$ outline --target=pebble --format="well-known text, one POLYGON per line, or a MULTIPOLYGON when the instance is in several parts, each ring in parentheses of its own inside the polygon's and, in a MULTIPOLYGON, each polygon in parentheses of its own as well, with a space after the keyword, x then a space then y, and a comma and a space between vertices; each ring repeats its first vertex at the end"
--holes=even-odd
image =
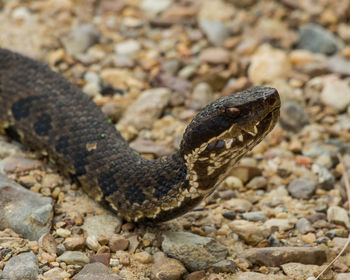
POLYGON ((291 195, 293 197, 299 199, 310 199, 315 192, 316 188, 316 184, 315 183, 312 179, 306 178, 300 178, 293 180, 288 186, 288 191, 291 195))
POLYGON ((322 53, 328 55, 330 55, 344 48, 344 43, 332 33, 323 27, 315 23, 306 24, 301 26, 299 30, 299 39, 298 48, 308 50, 315 53, 322 53))
POLYGON ((85 244, 85 239, 83 236, 80 236, 76 237, 72 237, 66 238, 64 242, 63 243, 64 247, 69 251, 79 250, 84 248, 85 244))
POLYGON ((63 268, 56 267, 47 271, 43 274, 45 278, 45 280, 63 280, 69 278, 71 275, 62 269, 63 268))
POLYGON ((83 53, 90 47, 97 43, 99 41, 100 35, 99 31, 91 25, 87 24, 83 24, 78 26, 77 26, 71 30, 68 34, 61 39, 63 45, 67 52, 71 55, 76 56, 83 53))
POLYGON ((86 244, 89 249, 96 251, 98 251, 101 246, 98 241, 98 238, 95 236, 88 236, 86 239, 86 244))
POLYGON ((113 234, 109 240, 109 246, 112 252, 121 251, 126 251, 129 246, 130 241, 122 236, 115 234, 114 235, 113 234))
POLYGON ((321 99, 322 103, 332 108, 338 112, 344 111, 350 104, 350 87, 347 81, 341 79, 336 76, 328 76, 323 79, 323 88, 321 94, 321 99))
POLYGON ((28 159, 18 155, 14 155, 6 158, 0 161, 0 170, 4 170, 3 171, 8 174, 11 173, 18 173, 16 174, 26 173, 32 170, 39 169, 43 168, 42 167, 41 161, 28 159))
POLYGON ((40 195, 27 190, 16 183, 10 180, 4 175, 0 174, 0 205, 3 205, 0 209, 0 229, 11 228, 16 232, 22 234, 24 238, 31 240, 37 240, 44 234, 49 232, 53 215, 52 203, 52 199, 40 195))
POLYGON ((235 263, 231 260, 223 260, 219 262, 212 265, 211 264, 210 270, 214 272, 215 273, 232 273, 236 272, 237 269, 235 263))
POLYGON ((148 90, 141 93, 137 100, 136 100, 131 104, 123 115, 118 124, 118 126, 124 127, 129 125, 134 127, 139 130, 143 128, 150 128, 155 120, 158 119, 162 112, 169 102, 171 93, 169 89, 163 88, 156 88, 148 90))
POLYGON ((282 275, 276 275, 272 274, 266 275, 261 273, 251 272, 243 272, 236 274, 235 280, 257 280, 255 279, 264 280, 291 280, 287 277, 282 275))
POLYGON ((205 34, 210 42, 217 46, 222 46, 227 38, 229 37, 229 31, 225 24, 223 22, 214 20, 200 19, 198 23, 200 28, 205 34))
POLYGON ((188 270, 192 272, 197 270, 206 269, 211 265, 225 259, 228 252, 226 247, 213 239, 212 238, 204 237, 187 232, 165 232, 163 235, 162 250, 169 256, 179 260, 185 265, 188 270))
POLYGON ((91 216, 84 218, 84 224, 80 227, 86 231, 88 236, 93 236, 97 237, 97 239, 101 236, 106 236, 104 237, 109 238, 115 233, 116 229, 121 227, 122 223, 121 219, 114 215, 108 214, 104 214, 106 215, 101 215, 91 216))
POLYGON ((310 123, 309 115, 308 114, 304 107, 300 104, 295 102, 286 102, 282 105, 280 113, 280 122, 283 128, 288 131, 297 132, 301 131, 301 129, 305 126, 310 123))
POLYGON ((98 262, 103 264, 107 266, 109 266, 110 261, 111 257, 111 254, 109 253, 99 253, 95 255, 93 255, 90 259, 90 263, 98 262))
POLYGON ((285 78, 289 73, 291 69, 291 65, 288 57, 286 53, 279 49, 275 49, 267 45, 262 45, 254 54, 251 59, 251 63, 248 70, 248 75, 251 81, 255 84, 261 84, 271 82, 275 80, 285 78))
POLYGON ((200 270, 200 271, 193 272, 189 274, 187 274, 184 278, 184 280, 201 280, 206 279, 206 272, 204 270, 200 270))
POLYGON ((22 253, 9 259, 6 263, 2 275, 2 279, 20 280, 24 279, 31 280, 36 280, 38 276, 39 272, 39 267, 37 259, 35 255, 31 251, 26 253, 22 253))
POLYGON ((242 213, 241 215, 243 219, 253 222, 257 222, 262 221, 260 222, 265 222, 267 218, 265 213, 262 211, 252 211, 254 212, 250 212, 242 213))
POLYGON ((252 245, 256 245, 261 241, 265 239, 269 236, 270 232, 268 231, 266 227, 258 225, 258 224, 251 222, 243 220, 235 220, 229 224, 229 226, 232 230, 234 232, 242 239, 248 244, 252 245))
POLYGON ((156 82, 159 87, 162 87, 167 88, 186 96, 191 91, 192 85, 187 79, 185 79, 167 74, 163 73, 165 74, 159 74, 155 79, 156 82))
POLYGON ((321 266, 315 265, 307 264, 309 265, 293 262, 289 263, 288 263, 281 265, 281 266, 284 272, 290 279, 297 280, 304 280, 313 275, 315 276, 317 275, 321 272, 322 268, 321 266))
POLYGON ((312 171, 316 174, 317 174, 318 181, 317 182, 317 187, 321 188, 325 190, 330 190, 334 188, 335 180, 335 179, 332 173, 326 168, 318 164, 313 164, 312 167, 312 171))
POLYGON ((57 258, 56 261, 63 262, 64 262, 67 264, 73 264, 83 265, 89 263, 90 260, 89 259, 83 252, 77 251, 65 251, 62 255, 57 258))
POLYGON ((193 92, 190 99, 189 108, 196 110, 198 110, 204 107, 215 99, 212 91, 210 86, 206 83, 198 83, 193 90, 193 92))
POLYGON ((216 65, 219 64, 226 64, 230 63, 231 57, 230 53, 226 50, 222 48, 208 48, 203 50, 202 50, 199 56, 199 58, 201 61, 216 65))
POLYGON ((283 264, 294 262, 305 264, 312 264, 319 265, 323 264, 326 260, 326 253, 323 249, 308 247, 270 247, 266 248, 253 248, 246 250, 242 255, 254 264, 269 266, 279 266, 283 264))
POLYGON ((345 226, 349 229, 350 227, 350 219, 348 215, 348 211, 338 206, 332 206, 328 208, 327 213, 327 218, 328 222, 345 226))
POLYGON ((254 166, 243 165, 239 165, 231 170, 229 173, 230 176, 232 176, 236 177, 244 184, 251 180, 253 178, 262 174, 261 169, 258 168, 254 166))
POLYGON ((257 189, 265 189, 267 186, 267 181, 265 177, 261 176, 257 176, 250 180, 246 186, 247 188, 256 190, 257 189))
POLYGON ((272 229, 273 228, 278 228, 280 232, 281 231, 285 231, 289 230, 293 228, 295 224, 295 222, 289 219, 283 219, 273 218, 268 220, 263 224, 267 227, 266 228, 272 229))
POLYGON ((305 218, 300 218, 296 224, 296 227, 298 231, 302 234, 305 234, 310 232, 314 232, 315 230, 312 226, 310 222, 305 218))
POLYGON ((350 61, 344 57, 339 55, 332 55, 327 61, 327 68, 329 71, 329 72, 338 74, 343 75, 350 75, 350 61))
POLYGON ((83 269, 72 278, 74 280, 121 280, 123 279, 106 266, 101 263, 95 262, 97 263, 93 263, 85 265, 83 269))
POLYGON ((152 266, 152 274, 156 280, 178 280, 182 279, 182 277, 187 271, 183 264, 177 260, 172 258, 168 258, 163 252, 158 252, 154 254, 153 259, 154 257, 154 262, 152 266))
POLYGON ((45 234, 43 234, 38 241, 40 248, 46 252, 53 255, 57 253, 57 248, 56 250, 57 244, 54 237, 51 234, 47 233, 45 234))
POLYGON ((59 228, 56 230, 56 234, 61 237, 66 238, 70 236, 71 236, 71 231, 67 229, 59 228))
POLYGON ((134 255, 134 259, 138 262, 143 264, 147 264, 151 263, 152 259, 152 254, 151 256, 148 252, 144 251, 142 252, 137 253, 134 255))
POLYGON ((131 56, 138 52, 140 49, 141 48, 139 42, 135 40, 128 40, 126 41, 121 42, 117 44, 116 43, 115 50, 116 54, 121 55, 131 56))
POLYGON ((225 208, 230 210, 233 211, 242 213, 247 212, 251 210, 253 206, 252 203, 247 200, 243 199, 233 198, 227 201, 223 204, 225 208))
POLYGON ((335 278, 335 280, 346 280, 350 279, 350 273, 338 273, 335 278))
POLYGON ((173 154, 175 152, 174 149, 169 148, 167 145, 156 143, 152 141, 138 138, 136 140, 130 143, 130 147, 136 151, 142 154, 151 154, 155 155, 159 157, 166 156, 173 154))
POLYGON ((170 0, 160 0, 156 1, 150 0, 142 0, 140 4, 140 8, 150 17, 154 17, 161 12, 166 10, 172 3, 172 1, 170 0))

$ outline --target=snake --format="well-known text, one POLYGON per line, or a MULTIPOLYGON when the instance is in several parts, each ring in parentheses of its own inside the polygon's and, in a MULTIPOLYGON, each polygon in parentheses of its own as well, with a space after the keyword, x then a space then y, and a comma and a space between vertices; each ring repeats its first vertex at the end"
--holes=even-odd
POLYGON ((177 217, 191 210, 215 190, 231 170, 235 163, 260 142, 273 128, 279 119, 280 99, 277 89, 271 87, 257 86, 221 97, 203 108, 192 120, 185 129, 179 148, 174 154, 154 159, 146 159, 132 149, 113 124, 108 119, 97 105, 76 85, 43 63, 7 49, 0 48, 0 132, 9 136, 42 155, 47 156, 50 161, 54 163, 60 173, 77 181, 84 191, 96 201, 108 206, 111 210, 128 222, 163 222, 177 217))

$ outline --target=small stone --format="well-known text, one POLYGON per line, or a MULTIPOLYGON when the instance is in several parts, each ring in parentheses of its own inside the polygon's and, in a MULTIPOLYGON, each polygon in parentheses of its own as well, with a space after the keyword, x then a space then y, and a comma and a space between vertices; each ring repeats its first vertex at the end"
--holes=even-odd
POLYGON ((206 273, 204 270, 200 270, 200 271, 193 272, 189 274, 184 277, 184 280, 201 280, 205 279, 206 273))
POLYGON ((98 251, 101 246, 98 241, 98 238, 95 236, 88 236, 86 239, 86 243, 87 247, 91 249, 91 250, 98 251))
POLYGON ((83 265, 89 263, 89 259, 84 253, 77 251, 66 251, 60 256, 55 261, 64 262, 67 264, 76 264, 83 265))
POLYGON ((130 241, 129 240, 124 238, 124 237, 120 235, 115 234, 113 235, 112 235, 109 241, 109 245, 112 252, 121 251, 126 251, 129 246, 130 241))
POLYGON ((312 226, 310 222, 306 218, 303 218, 299 219, 296 225, 297 230, 302 234, 305 234, 310 232, 314 232, 315 230, 312 226))
POLYGON ((267 220, 264 224, 268 229, 277 228, 280 230, 278 231, 285 231, 289 230, 293 228, 295 223, 292 221, 288 219, 280 219, 275 218, 267 220))
POLYGON ((93 45, 98 42, 100 35, 99 31, 92 26, 87 24, 83 24, 76 27, 69 32, 66 36, 62 38, 62 42, 64 47, 70 55, 76 56, 77 55, 84 53, 87 49, 93 45))
POLYGON ((333 175, 328 169, 324 167, 319 164, 313 164, 312 167, 312 171, 317 174, 318 178, 318 180, 317 182, 319 187, 325 190, 329 190, 333 189, 335 183, 335 179, 333 175))
POLYGON ((248 244, 252 245, 256 245, 257 244, 268 237, 270 233, 265 227, 257 225, 257 224, 250 222, 242 220, 235 220, 229 224, 230 228, 241 238, 248 244))
POLYGON ((295 102, 286 102, 282 105, 280 115, 280 121, 283 128, 288 131, 298 132, 306 125, 310 123, 309 115, 308 114, 304 107, 300 104, 295 102))
POLYGON ((202 50, 199 56, 199 59, 204 62, 206 62, 212 64, 226 64, 230 63, 231 58, 230 53, 226 50, 222 48, 208 48, 203 50, 202 50))
POLYGON ((306 247, 270 247, 266 248, 254 248, 246 250, 243 254, 245 258, 246 258, 253 263, 256 264, 268 266, 279 266, 283 264, 292 262, 296 262, 304 264, 314 264, 319 265, 323 264, 326 260, 326 255, 325 251, 318 248, 306 247))
POLYGON ((40 195, 27 190, 21 186, 10 180, 5 176, 0 173, 0 205, 3 207, 0 207, 0 229, 11 228, 16 232, 22 234, 24 238, 31 240, 38 240, 43 234, 48 233, 51 226, 51 221, 53 214, 51 198, 43 197, 40 195))
POLYGON ((316 276, 322 271, 322 267, 315 265, 307 264, 309 265, 293 262, 289 263, 288 263, 281 265, 281 266, 285 274, 291 279, 298 280, 302 280, 306 279, 311 276, 316 276))
POLYGON ((302 235, 301 238, 302 241, 308 243, 312 244, 316 241, 316 237, 314 233, 307 233, 309 234, 302 235))
POLYGON ((64 246, 67 250, 72 251, 83 249, 85 244, 85 238, 82 236, 78 236, 80 237, 74 237, 66 238, 66 239, 63 243, 64 246))
POLYGON ((37 259, 35 255, 31 251, 26 253, 22 253, 9 259, 6 263, 2 275, 2 279, 20 280, 25 279, 32 280, 36 280, 38 276, 39 271, 39 267, 37 259))
POLYGON ((266 275, 261 273, 251 272, 242 272, 235 275, 235 280, 257 280, 255 279, 264 280, 289 280, 291 279, 287 277, 282 275, 278 275, 270 274, 266 275))
POLYGON ((342 56, 338 55, 333 55, 335 56, 331 56, 327 61, 327 68, 329 71, 329 72, 342 75, 350 75, 350 61, 346 58, 342 56))
POLYGON ((335 280, 346 280, 350 279, 350 273, 338 273, 335 278, 335 280))
POLYGON ((120 106, 118 104, 114 103, 108 103, 104 104, 102 108, 101 108, 104 114, 109 118, 114 121, 118 121, 120 118, 122 114, 122 110, 120 106))
POLYGON ((310 23, 301 26, 299 32, 299 39, 298 48, 308 50, 312 52, 319 53, 323 53, 327 55, 330 55, 344 48, 344 43, 337 37, 326 29, 319 25, 315 23, 310 23))
POLYGON ((198 83, 200 84, 196 85, 191 96, 191 99, 189 105, 188 105, 191 109, 198 110, 204 107, 208 104, 212 102, 214 100, 214 96, 212 91, 210 87, 207 83, 198 83))
POLYGON ((159 13, 165 10, 171 5, 172 1, 170 0, 160 0, 156 1, 150 0, 142 0, 140 4, 140 8, 149 16, 152 18, 153 17, 154 17, 159 13))
POLYGON ((43 274, 45 279, 50 280, 63 280, 69 278, 71 275, 62 269, 63 268, 56 267, 47 271, 43 274))
POLYGON ((59 228, 56 230, 56 234, 61 237, 67 238, 67 237, 71 236, 71 231, 67 229, 59 228))
POLYGON ((334 109, 338 112, 344 111, 350 104, 350 87, 347 81, 342 80, 335 76, 328 76, 323 79, 323 89, 321 93, 321 100, 325 105, 329 106, 334 109))
POLYGON ((84 220, 84 224, 83 224, 82 228, 87 232, 88 236, 96 236, 98 240, 99 236, 106 236, 104 237, 109 238, 115 233, 116 229, 121 227, 122 223, 121 219, 114 215, 108 214, 104 214, 106 215, 99 215, 86 217, 84 220))
POLYGON ((328 222, 345 226, 349 229, 350 227, 350 219, 348 215, 348 211, 345 210, 345 209, 338 206, 330 206, 327 212, 327 218, 328 222))
POLYGON ((6 158, 0 161, 0 168, 6 173, 25 173, 30 171, 32 170, 39 169, 43 168, 42 167, 41 161, 28 159, 20 156, 15 155, 6 158))
POLYGON ((253 206, 252 203, 247 200, 243 199, 234 198, 229 200, 224 203, 224 207, 232 211, 239 212, 241 213, 250 211, 253 206))
POLYGON ((170 90, 165 88, 156 88, 144 91, 138 98, 138 99, 130 105, 117 125, 123 127, 130 125, 134 127, 138 130, 144 128, 150 128, 155 120, 159 118, 165 107, 168 103, 170 99, 170 90))
POLYGON ((224 180, 223 184, 223 188, 226 189, 236 190, 241 188, 243 187, 243 183, 242 182, 239 178, 233 176, 229 176, 224 180))
POLYGON ((310 199, 314 193, 316 189, 316 185, 314 181, 308 178, 300 178, 293 180, 288 186, 288 190, 292 197, 299 199, 310 199))
POLYGON ((262 173, 261 169, 254 166, 243 165, 239 165, 231 170, 229 173, 230 176, 233 176, 239 178, 242 183, 244 184, 246 183, 253 178, 257 176, 261 176, 262 174, 262 173))
POLYGON ((121 280, 123 279, 106 266, 101 263, 95 262, 97 263, 93 263, 85 265, 82 270, 73 277, 73 280, 121 280))
POLYGON ((94 255, 90 258, 90 263, 98 262, 103 264, 107 266, 109 266, 111 255, 110 253, 102 253, 94 255))
POLYGON ((139 262, 139 263, 146 264, 147 264, 151 263, 152 259, 152 257, 148 252, 144 251, 145 252, 140 252, 135 254, 134 256, 135 260, 139 262))
POLYGON ((249 78, 253 81, 254 84, 262 84, 268 82, 272 82, 280 78, 285 78, 289 73, 291 69, 291 65, 287 55, 284 51, 277 49, 272 48, 268 45, 262 45, 255 53, 252 57, 250 67, 249 65, 248 74, 249 78))
POLYGON ((152 154, 161 157, 170 155, 174 153, 174 150, 170 148, 166 145, 160 144, 153 141, 137 138, 136 140, 130 143, 130 147, 136 151, 142 154, 152 154))
POLYGON ((125 252, 121 252, 120 258, 119 260, 120 264, 124 265, 128 265, 130 264, 130 260, 129 253, 125 252))
POLYGON ((55 254, 57 253, 56 246, 57 248, 57 244, 54 237, 51 234, 47 233, 43 235, 42 235, 38 241, 39 243, 40 248, 46 252, 50 254, 55 254))
POLYGON ((157 252, 154 256, 154 263, 152 266, 152 273, 156 280, 178 280, 182 279, 182 276, 187 272, 185 268, 182 264, 182 263, 175 259, 169 258, 162 252, 157 252))
POLYGON ((255 189, 253 190, 260 189, 265 189, 267 186, 267 181, 265 177, 261 176, 256 176, 258 177, 255 177, 251 180, 250 180, 246 186, 247 187, 250 189, 255 189))
POLYGON ((140 50, 140 45, 138 41, 134 40, 129 40, 121 42, 115 45, 115 52, 120 55, 126 55, 131 56, 136 53, 140 50))
POLYGON ((243 219, 253 222, 259 222, 257 221, 265 222, 267 218, 265 213, 262 211, 253 211, 255 212, 250 212, 242 213, 241 215, 243 219))
POLYGON ((179 260, 191 271, 194 271, 208 268, 211 265, 222 260, 226 257, 227 253, 227 248, 213 239, 212 238, 204 237, 187 232, 167 232, 163 234, 164 239, 162 243, 162 249, 167 255, 179 260))
POLYGON ((219 262, 214 264, 209 269, 215 273, 232 273, 236 272, 237 269, 235 263, 231 260, 223 260, 219 262))
POLYGON ((233 220, 235 219, 237 215, 236 212, 232 211, 226 211, 228 212, 223 212, 223 217, 227 218, 225 219, 233 220))

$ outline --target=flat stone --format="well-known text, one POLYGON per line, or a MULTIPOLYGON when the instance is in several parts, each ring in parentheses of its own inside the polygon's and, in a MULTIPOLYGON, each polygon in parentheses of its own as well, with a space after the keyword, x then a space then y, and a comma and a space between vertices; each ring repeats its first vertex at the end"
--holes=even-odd
POLYGON ((213 264, 225 259, 228 252, 227 248, 223 245, 217 242, 213 238, 204 237, 187 232, 167 232, 163 234, 164 239, 162 243, 162 249, 167 255, 179 260, 186 266, 189 271, 194 271, 209 268, 213 264))
POLYGON ((149 140, 141 139, 140 140, 139 138, 134 141, 130 143, 130 147, 136 151, 143 154, 151 154, 155 155, 159 157, 163 156, 167 156, 173 154, 175 151, 167 146, 166 145, 157 143, 149 140))
POLYGON ((310 222, 306 218, 303 218, 299 219, 296 225, 296 227, 301 234, 305 234, 310 232, 314 232, 315 230, 312 226, 310 222))
POLYGON ((267 181, 265 177, 261 176, 257 176, 250 180, 246 186, 247 188, 252 189, 265 189, 267 186, 267 181))
POLYGON ((254 212, 250 212, 242 213, 241 215, 243 219, 253 222, 259 222, 257 221, 265 222, 267 218, 265 213, 262 211, 252 211, 254 212))
POLYGON ((289 280, 291 279, 286 276, 280 275, 275 275, 271 274, 267 275, 261 273, 251 272, 242 272, 235 275, 235 280, 275 280, 289 280))
POLYGON ((223 45, 225 40, 229 37, 229 31, 225 24, 223 22, 216 20, 200 19, 198 23, 200 28, 206 35, 209 41, 213 43, 213 44, 217 46, 221 46, 223 45))
POLYGON ((60 256, 56 259, 57 261, 64 262, 67 264, 76 264, 83 265, 89 263, 89 259, 83 252, 77 251, 66 251, 60 256))
POLYGON ((154 263, 152 266, 152 274, 156 280, 178 280, 182 279, 182 277, 187 271, 186 269, 181 262, 177 260, 172 258, 168 258, 163 252, 158 252, 153 255, 154 263))
POLYGON ((225 208, 230 210, 233 211, 242 213, 247 212, 251 210, 253 206, 252 203, 247 200, 243 199, 233 198, 227 201, 223 204, 225 208))
POLYGON ((268 266, 279 266, 283 264, 292 262, 296 262, 304 264, 314 264, 319 265, 323 264, 326 260, 326 254, 324 250, 318 248, 306 247, 269 247, 267 248, 255 248, 249 249, 243 252, 243 256, 253 263, 256 264, 268 266))
POLYGON ((73 280, 122 280, 122 279, 119 275, 115 273, 109 268, 101 263, 95 262, 97 263, 93 263, 85 265, 83 269, 73 277, 73 280))
POLYGON ((269 236, 270 232, 268 229, 264 227, 252 222, 250 222, 243 220, 235 220, 229 224, 229 227, 244 240, 247 244, 254 245, 258 244, 261 241, 265 239, 269 236))
POLYGON ((316 189, 316 185, 314 181, 312 179, 306 178, 300 178, 293 180, 288 186, 288 190, 292 197, 299 199, 310 199, 314 193, 316 189))
POLYGON ((0 170, 2 170, 6 173, 25 173, 31 171, 31 170, 40 169, 42 168, 42 165, 40 161, 36 160, 29 159, 18 155, 15 155, 8 157, 0 161, 0 170))
POLYGON ((309 116, 306 110, 301 104, 294 102, 286 102, 282 105, 280 113, 280 120, 282 127, 286 130, 292 131, 294 132, 298 132, 306 125, 310 123, 310 121, 309 116))
POLYGON ((68 250, 72 250, 71 251, 83 249, 83 248, 85 245, 85 238, 83 236, 80 236, 76 237, 72 237, 66 238, 66 239, 63 243, 64 247, 68 250))
POLYGON ((275 49, 267 45, 262 45, 255 53, 252 57, 250 67, 249 65, 248 74, 249 78, 253 81, 254 84, 262 84, 268 82, 274 82, 275 80, 287 77, 291 69, 291 66, 287 53, 279 49, 275 49))
POLYGON ((124 127, 130 125, 134 127, 139 130, 143 128, 150 128, 155 120, 159 118, 165 107, 168 103, 170 99, 170 90, 165 88, 156 88, 142 92, 138 99, 133 102, 128 108, 119 122, 118 126, 124 127))
POLYGON ((330 55, 344 48, 345 44, 337 37, 332 33, 323 27, 315 23, 307 23, 309 24, 302 25, 299 30, 299 39, 298 48, 308 50, 312 52, 319 53, 323 53, 327 55, 330 55))
POLYGON ((113 234, 109 240, 109 246, 112 252, 121 251, 122 251, 126 250, 129 246, 130 242, 129 240, 124 238, 124 237, 120 235, 114 234, 114 236, 113 234))
POLYGON ((235 263, 231 260, 223 260, 219 262, 214 264, 210 267, 210 270, 216 273, 232 273, 236 272, 237 269, 235 263))
POLYGON ((3 270, 2 279, 20 280, 24 279, 29 280, 36 280, 38 276, 39 268, 38 262, 36 257, 31 251, 26 253, 22 253, 18 255, 13 257, 7 261, 3 270))
POLYGON ((293 228, 295 223, 292 221, 288 219, 283 219, 274 218, 267 220, 264 224, 268 229, 277 228, 279 229, 279 231, 285 231, 289 230, 293 228))
POLYGON ((327 218, 328 222, 345 226, 349 229, 350 227, 350 219, 348 215, 348 211, 338 206, 331 206, 327 211, 327 218))
POLYGON ((0 229, 11 228, 16 232, 22 234, 24 238, 31 240, 37 240, 44 234, 49 232, 53 215, 52 204, 52 199, 47 197, 43 197, 39 194, 27 190, 13 181, 9 180, 6 176, 0 174, 0 205, 3 205, 0 209, 0 229))
POLYGON ((322 103, 334 109, 338 112, 344 111, 350 104, 350 87, 346 80, 342 80, 336 76, 328 76, 323 79, 323 88, 321 94, 321 99, 322 103))
POLYGON ((322 271, 322 267, 321 267, 317 265, 312 265, 308 264, 308 265, 304 264, 291 262, 292 263, 288 263, 281 265, 281 266, 284 272, 290 279, 297 280, 304 280, 311 276, 316 276, 322 271))
POLYGON ((50 280, 63 280, 69 278, 71 275, 62 269, 63 268, 56 267, 47 271, 43 274, 45 279, 50 280))
POLYGON ((226 50, 222 48, 208 48, 203 50, 202 50, 199 56, 199 59, 204 62, 206 62, 212 64, 227 64, 230 62, 231 58, 230 53, 226 50))
POLYGON ((117 216, 108 214, 104 214, 106 215, 99 215, 86 217, 84 220, 84 223, 81 228, 82 228, 87 232, 88 236, 93 236, 97 237, 97 240, 100 236, 104 236, 109 239, 115 232, 116 229, 121 227, 122 223, 122 221, 117 216))
POLYGON ((140 50, 140 45, 138 41, 134 40, 127 40, 116 44, 115 48, 115 52, 120 55, 128 55, 130 56, 134 54, 140 50))

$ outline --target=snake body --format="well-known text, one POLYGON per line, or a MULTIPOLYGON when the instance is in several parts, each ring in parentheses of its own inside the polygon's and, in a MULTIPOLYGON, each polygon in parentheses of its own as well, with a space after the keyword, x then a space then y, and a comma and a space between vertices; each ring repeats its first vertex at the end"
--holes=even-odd
POLYGON ((0 130, 13 136, 31 148, 48 155, 62 173, 76 178, 87 193, 96 200, 107 204, 119 215, 129 221, 165 221, 181 215, 192 208, 213 191, 233 164, 263 139, 274 126, 278 119, 280 102, 276 89, 264 87, 256 87, 218 99, 206 107, 194 118, 185 131, 179 152, 170 156, 154 160, 148 160, 135 153, 94 102, 89 99, 81 90, 44 64, 5 49, 0 49, 0 130))

